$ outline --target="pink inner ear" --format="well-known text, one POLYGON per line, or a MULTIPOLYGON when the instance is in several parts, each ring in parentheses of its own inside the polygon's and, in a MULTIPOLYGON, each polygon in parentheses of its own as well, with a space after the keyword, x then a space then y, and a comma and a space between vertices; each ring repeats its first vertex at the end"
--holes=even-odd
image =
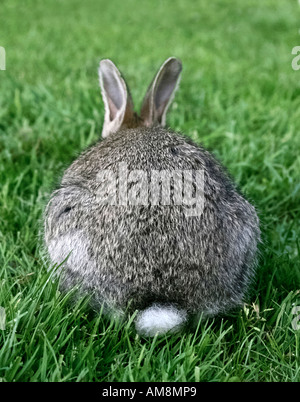
POLYGON ((112 122, 115 118, 117 114, 118 110, 118 108, 116 106, 113 102, 111 98, 108 98, 109 115, 110 122, 111 120, 112 122))
POLYGON ((165 74, 161 79, 156 92, 154 102, 155 100, 155 105, 157 109, 161 107, 162 104, 166 104, 170 98, 174 89, 176 82, 176 78, 172 77, 171 75, 165 74))
POLYGON ((109 115, 110 121, 114 120, 118 112, 123 106, 125 101, 124 96, 124 90, 120 81, 121 77, 118 77, 117 72, 110 68, 112 67, 110 66, 107 67, 104 63, 101 70, 103 87, 107 101, 109 110, 109 115))
POLYGON ((172 95, 176 85, 178 77, 178 73, 176 70, 172 72, 172 68, 167 68, 163 73, 158 83, 156 88, 154 100, 155 108, 160 119, 163 114, 166 107, 172 95))

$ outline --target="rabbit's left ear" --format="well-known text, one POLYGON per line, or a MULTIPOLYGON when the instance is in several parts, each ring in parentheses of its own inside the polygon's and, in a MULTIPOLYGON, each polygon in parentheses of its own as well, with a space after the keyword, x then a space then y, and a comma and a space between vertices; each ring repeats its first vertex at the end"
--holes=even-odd
POLYGON ((182 64, 179 59, 172 57, 166 60, 163 64, 150 85, 143 101, 141 112, 141 118, 144 125, 149 127, 157 125, 164 126, 165 124, 167 111, 170 104, 173 99, 175 92, 179 84, 182 68, 182 64))
POLYGON ((102 137, 104 138, 113 133, 118 131, 122 126, 126 126, 128 122, 134 118, 133 103, 130 95, 128 92, 126 84, 119 71, 112 61, 108 59, 100 61, 99 74, 100 85, 105 108, 105 115, 102 133, 102 137))

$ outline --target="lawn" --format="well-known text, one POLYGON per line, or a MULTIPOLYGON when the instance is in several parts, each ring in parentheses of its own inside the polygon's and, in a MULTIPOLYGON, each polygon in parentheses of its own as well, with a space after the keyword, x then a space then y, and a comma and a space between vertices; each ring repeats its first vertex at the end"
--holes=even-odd
POLYGON ((300 381, 300 331, 294 307, 300 306, 300 73, 292 69, 292 49, 300 44, 300 8, 297 0, 245 0, 213 1, 159 0, 147 1, 125 0, 60 0, 29 1, 1 0, 0 45, 6 49, 6 71, 0 71, 0 305, 0 381, 300 381), (207 147, 224 163, 243 191, 256 207, 261 221, 262 241, 257 274, 244 308, 227 316, 202 321, 194 331, 152 339, 138 338, 131 323, 112 322, 89 311, 85 300, 70 304, 71 295, 60 294, 57 283, 47 268, 40 240, 41 220, 45 203, 66 167, 82 150, 99 139, 103 118, 103 106, 98 85, 97 70, 100 58, 111 58, 125 75, 138 107, 154 73, 168 56, 178 56, 184 64, 181 85, 168 116, 168 125, 207 147))

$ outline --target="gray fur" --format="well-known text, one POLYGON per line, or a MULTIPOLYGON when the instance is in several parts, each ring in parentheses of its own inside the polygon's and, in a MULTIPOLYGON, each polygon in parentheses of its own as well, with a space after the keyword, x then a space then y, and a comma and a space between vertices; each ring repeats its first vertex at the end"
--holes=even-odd
POLYGON ((52 195, 45 212, 45 242, 52 262, 60 264, 67 258, 61 269, 63 289, 69 289, 79 284, 82 292, 92 295, 92 306, 98 310, 103 306, 112 313, 145 309, 153 303, 173 305, 192 314, 210 315, 225 312, 241 304, 255 270, 257 245, 260 235, 258 218, 254 208, 237 190, 225 171, 209 152, 183 136, 160 126, 147 127, 142 118, 129 127, 122 128, 87 150, 65 171, 59 188, 52 195), (204 210, 200 216, 186 216, 182 205, 103 205, 96 199, 100 183, 97 179, 97 172, 107 169, 117 172, 119 162, 126 162, 129 170, 142 170, 148 173, 152 170, 204 169, 204 210))

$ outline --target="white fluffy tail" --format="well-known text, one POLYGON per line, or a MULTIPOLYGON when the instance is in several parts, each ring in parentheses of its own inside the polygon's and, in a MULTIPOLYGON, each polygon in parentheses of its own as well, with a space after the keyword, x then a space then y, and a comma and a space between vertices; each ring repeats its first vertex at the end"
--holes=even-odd
POLYGON ((183 310, 180 310, 173 306, 165 306, 157 304, 153 304, 153 305, 140 312, 137 316, 135 323, 136 329, 139 334, 143 336, 148 336, 152 337, 157 334, 162 335, 168 332, 170 333, 174 333, 179 331, 187 320, 187 312, 183 310))

